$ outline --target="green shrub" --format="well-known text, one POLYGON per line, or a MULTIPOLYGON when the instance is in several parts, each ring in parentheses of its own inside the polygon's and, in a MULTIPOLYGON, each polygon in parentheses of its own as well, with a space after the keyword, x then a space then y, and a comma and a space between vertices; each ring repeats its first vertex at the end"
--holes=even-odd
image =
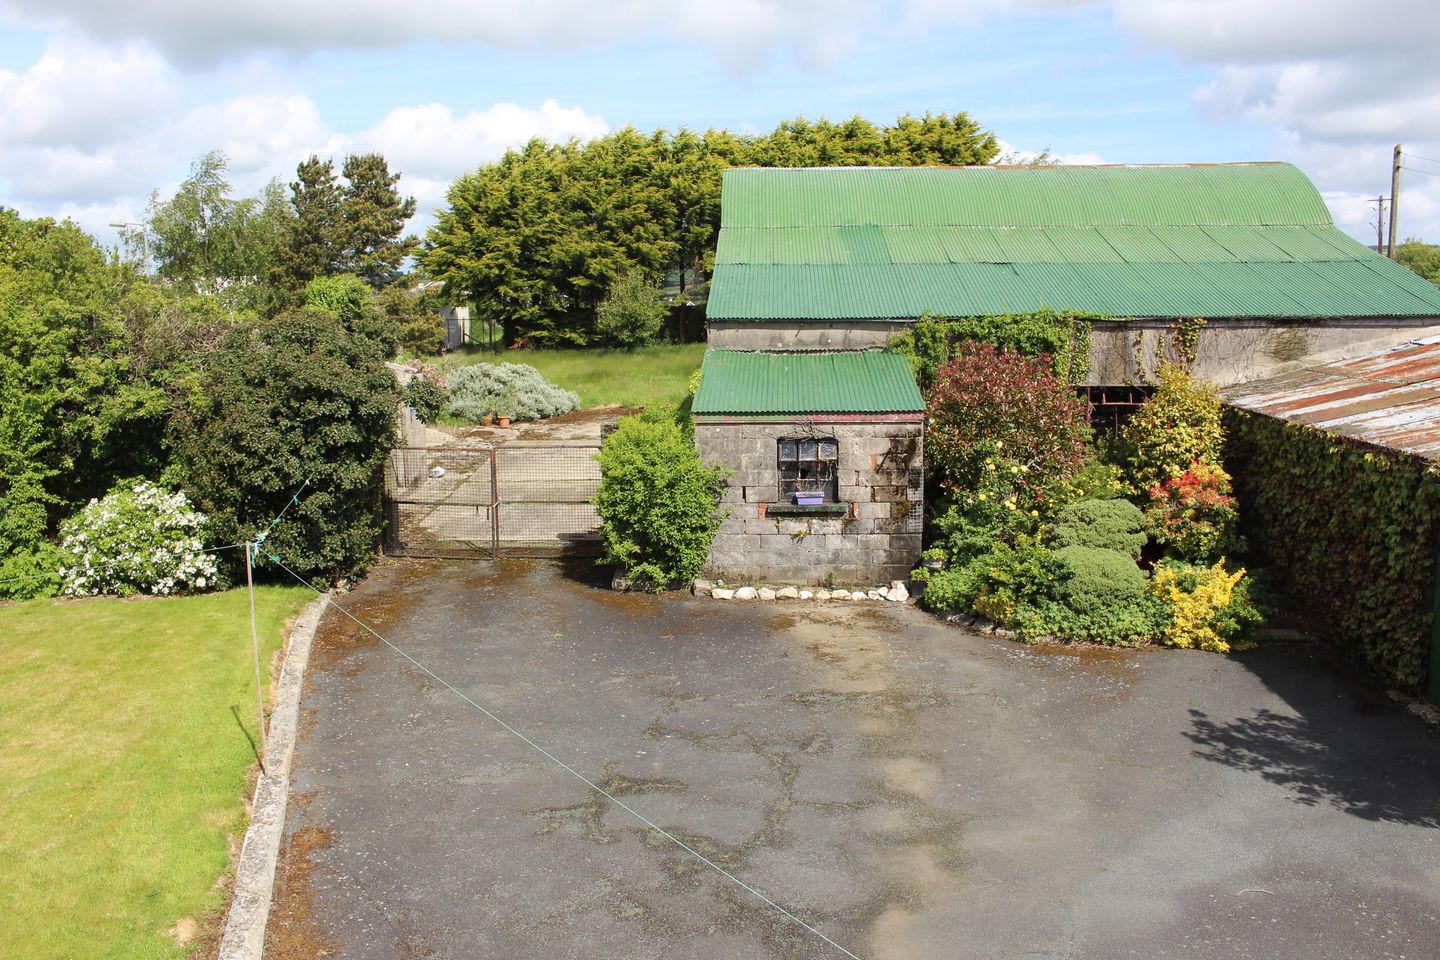
POLYGON ((398 326, 395 319, 382 308, 370 286, 362 279, 352 274, 316 277, 308 283, 304 292, 304 307, 314 310, 325 310, 339 319, 345 329, 372 342, 384 358, 392 357, 399 342, 398 326))
POLYGON ((926 584, 922 599, 927 607, 938 612, 969 611, 983 581, 985 557, 980 557, 960 567, 931 572, 927 570, 926 584))
POLYGON ((414 355, 439 355, 445 348, 447 337, 446 323, 440 312, 429 305, 426 297, 398 283, 381 289, 376 296, 378 307, 384 313, 402 348, 414 355))
POLYGON ((414 376, 403 391, 402 398, 422 423, 433 423, 445 407, 448 397, 446 389, 436 381, 422 375, 414 376))
POLYGON ((1034 536, 1020 535, 1012 543, 996 543, 991 550, 961 565, 929 574, 923 600, 929 608, 940 611, 970 610, 999 624, 1013 625, 1021 608, 1041 602, 1055 595, 1066 572, 1055 556, 1034 536))
POLYGON ((1148 642, 1163 630, 1168 616, 1168 610, 1164 602, 1147 591, 1145 576, 1128 555, 1114 551, 1082 546, 1067 546, 1053 552, 1063 571, 1053 596, 1023 605, 1016 613, 1016 620, 1027 639, 1048 635, 1065 640, 1095 642, 1113 645, 1130 646, 1148 642))
POLYGON ((187 593, 216 587, 219 570, 214 555, 203 552, 206 517, 193 508, 184 493, 171 493, 151 483, 142 481, 118 486, 102 499, 94 500, 61 525, 61 576, 64 594, 75 596, 187 593))
POLYGON ((0 559, 0 600, 25 600, 55 596, 61 590, 61 580, 59 572, 62 562, 59 550, 47 540, 41 540, 34 547, 14 551, 0 559))
POLYGON ((1019 624, 1023 610, 1052 600, 1064 586, 1068 571, 1057 555, 1042 545, 1037 536, 1021 536, 1012 544, 998 543, 991 552, 973 563, 979 569, 974 575, 978 582, 972 606, 975 612, 997 623, 1012 626, 1019 624))
POLYGON ((382 528, 383 463, 395 439, 395 412, 400 392, 377 343, 350 331, 328 311, 306 310, 281 315, 269 322, 237 328, 223 341, 208 370, 199 401, 172 420, 178 484, 190 492, 197 507, 210 517, 212 531, 222 543, 243 542, 268 527, 304 484, 305 492, 270 538, 268 546, 290 567, 309 577, 333 578, 353 574, 368 564, 382 528))
MULTIPOLYGON (((1099 459, 1090 459, 1078 473, 1050 487, 1041 510, 1042 517, 1052 518, 1064 506, 1082 500, 1107 500, 1127 498, 1133 493, 1120 468, 1099 459)), ((1097 431, 1094 438, 1098 441, 1103 434, 1097 431)))
POLYGON ((1146 541, 1146 535, 1143 531, 1144 517, 1141 511, 1129 501, 1121 499, 1086 499, 1067 505, 1058 512, 1049 538, 1058 549, 1069 546, 1091 547, 1117 551, 1137 560, 1146 541))
POLYGON ((943 548, 951 565, 961 565, 989 552, 999 542, 1012 543, 1019 537, 1036 532, 1041 514, 1037 497, 1041 493, 1029 484, 1028 466, 1000 455, 1005 445, 1001 441, 991 448, 993 455, 984 457, 978 477, 972 487, 952 488, 940 501, 934 524, 936 533, 935 547, 943 548))
POLYGON ((1156 390, 1121 429, 1121 440, 1128 478, 1137 491, 1144 491, 1187 469, 1196 461, 1209 466, 1220 466, 1224 433, 1221 420, 1222 403, 1214 387, 1195 379, 1178 364, 1162 364, 1156 390))
POLYGON ((624 566, 632 583, 647 584, 657 590, 697 577, 708 558, 710 547, 722 518, 716 512, 727 470, 706 466, 684 431, 671 419, 632 417, 621 420, 617 430, 606 439, 598 457, 602 476, 594 501, 601 520, 606 562, 624 566))
POLYGON ((612 285, 608 294, 597 307, 595 324, 597 333, 610 342, 628 349, 652 343, 662 330, 669 311, 662 299, 660 290, 640 273, 631 272, 612 285))
POLYGON ((504 415, 516 420, 532 420, 562 415, 579 408, 579 395, 551 384, 531 365, 505 363, 497 364, 481 363, 463 367, 449 374, 447 380, 449 398, 448 413, 463 420, 478 421, 488 415, 504 415))

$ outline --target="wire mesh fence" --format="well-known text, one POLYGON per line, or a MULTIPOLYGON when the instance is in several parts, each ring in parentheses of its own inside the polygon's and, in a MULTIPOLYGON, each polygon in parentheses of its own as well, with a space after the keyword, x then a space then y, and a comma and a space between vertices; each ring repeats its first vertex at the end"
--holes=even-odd
POLYGON ((599 467, 594 458, 600 441, 535 441, 478 446, 403 447, 391 450, 386 479, 386 553, 392 555, 443 557, 551 556, 599 553, 599 519, 590 501, 599 485, 599 467))

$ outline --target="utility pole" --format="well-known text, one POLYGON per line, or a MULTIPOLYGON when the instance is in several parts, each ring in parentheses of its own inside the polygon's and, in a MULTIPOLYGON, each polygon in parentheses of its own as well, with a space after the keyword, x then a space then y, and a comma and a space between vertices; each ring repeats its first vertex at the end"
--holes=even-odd
POLYGON ((1398 210, 1398 202, 1400 186, 1400 176, 1402 157, 1402 145, 1398 144, 1394 147, 1392 169, 1388 239, 1386 256, 1393 260, 1396 256, 1396 245, 1398 210))
POLYGON ((1385 206, 1387 198, 1379 195, 1375 200, 1365 202, 1377 204, 1377 219, 1375 223, 1377 233, 1376 252, 1385 256, 1385 229, 1386 225, 1385 206))

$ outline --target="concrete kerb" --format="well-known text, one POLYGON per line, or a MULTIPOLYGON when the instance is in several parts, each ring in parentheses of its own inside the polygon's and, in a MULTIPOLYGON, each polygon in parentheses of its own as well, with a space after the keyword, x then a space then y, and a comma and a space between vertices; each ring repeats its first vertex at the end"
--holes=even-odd
POLYGON ((218 953, 218 960, 261 960, 288 800, 290 771, 297 733, 302 686, 314 635, 330 599, 327 593, 306 606, 292 628, 267 732, 264 771, 256 783, 250 818, 235 875, 233 895, 218 953))

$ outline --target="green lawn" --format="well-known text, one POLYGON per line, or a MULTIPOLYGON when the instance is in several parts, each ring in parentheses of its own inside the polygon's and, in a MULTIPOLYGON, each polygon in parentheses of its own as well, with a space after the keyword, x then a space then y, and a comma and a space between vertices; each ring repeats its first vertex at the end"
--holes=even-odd
MULTIPOLYGON (((239 590, 199 597, 30 603, 0 607, 0 890, 0 943, 8 960, 88 958, 171 958, 188 954, 166 933, 183 917, 203 922, 223 904, 217 881, 228 868, 228 839, 244 826, 243 798, 247 771, 254 759, 255 697, 246 593, 239 590)), ((307 589, 257 587, 257 610, 264 663, 281 642, 283 626, 313 595, 307 589)))
POLYGON ((676 407, 686 398, 689 377, 698 369, 705 351, 705 344, 657 345, 631 351, 615 350, 550 349, 514 350, 497 353, 473 348, 448 354, 440 361, 446 369, 481 362, 524 363, 535 367, 551 382, 578 393, 584 408, 613 404, 649 407, 676 407))

